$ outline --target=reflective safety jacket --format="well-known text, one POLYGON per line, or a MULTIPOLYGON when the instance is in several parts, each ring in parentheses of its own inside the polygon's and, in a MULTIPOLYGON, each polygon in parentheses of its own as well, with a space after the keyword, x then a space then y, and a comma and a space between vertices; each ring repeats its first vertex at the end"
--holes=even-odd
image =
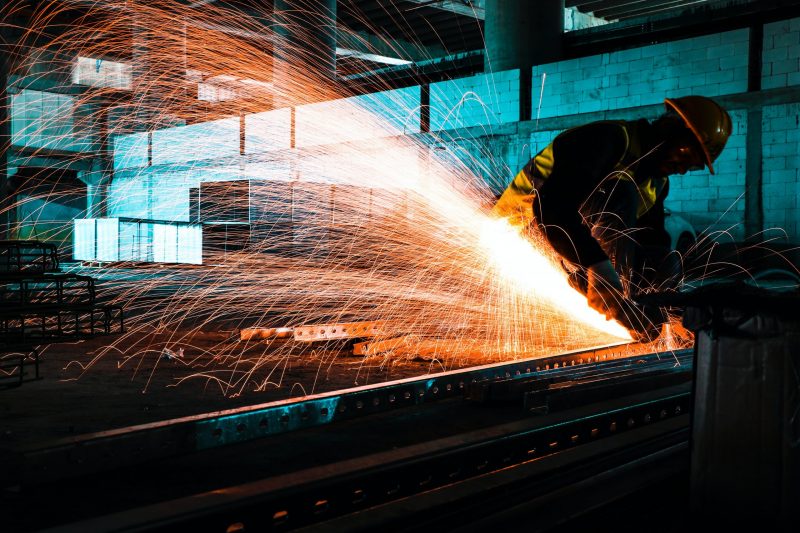
POLYGON ((526 226, 534 222, 539 224, 548 240, 564 258, 574 263, 587 266, 608 258, 584 221, 581 209, 593 195, 614 184, 610 180, 622 180, 634 183, 639 194, 635 204, 623 207, 630 212, 621 219, 636 220, 635 226, 651 226, 661 234, 666 235, 663 228, 663 201, 668 191, 668 178, 664 176, 641 175, 638 171, 640 161, 655 144, 651 141, 652 127, 646 119, 636 121, 601 121, 574 128, 561 133, 523 167, 499 198, 493 210, 495 214, 505 217, 514 225, 526 226))

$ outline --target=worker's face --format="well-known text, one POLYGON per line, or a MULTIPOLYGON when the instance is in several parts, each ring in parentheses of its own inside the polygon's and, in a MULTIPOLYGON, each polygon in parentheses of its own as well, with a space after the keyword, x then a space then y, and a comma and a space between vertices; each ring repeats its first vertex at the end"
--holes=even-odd
POLYGON ((702 149, 694 139, 690 138, 685 138, 669 146, 665 147, 659 169, 663 175, 681 174, 682 175, 689 171, 698 170, 702 170, 705 165, 705 158, 703 154, 702 149))

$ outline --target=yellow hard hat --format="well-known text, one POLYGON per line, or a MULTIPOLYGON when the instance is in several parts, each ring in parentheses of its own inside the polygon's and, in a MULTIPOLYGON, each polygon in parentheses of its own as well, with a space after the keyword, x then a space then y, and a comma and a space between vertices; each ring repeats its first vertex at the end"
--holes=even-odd
POLYGON ((674 99, 666 98, 664 107, 677 113, 685 122, 689 129, 693 132, 703 149, 709 171, 714 174, 713 163, 723 150, 732 131, 732 121, 727 111, 714 101, 702 96, 686 96, 674 99))

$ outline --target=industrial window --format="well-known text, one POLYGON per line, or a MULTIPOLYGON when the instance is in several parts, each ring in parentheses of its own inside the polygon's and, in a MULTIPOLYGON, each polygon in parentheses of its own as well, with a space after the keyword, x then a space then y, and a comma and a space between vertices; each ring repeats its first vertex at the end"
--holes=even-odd
POLYGON ((85 57, 78 56, 74 64, 72 74, 72 82, 75 84, 118 89, 125 90, 130 90, 132 82, 132 70, 130 64, 97 58, 85 57))

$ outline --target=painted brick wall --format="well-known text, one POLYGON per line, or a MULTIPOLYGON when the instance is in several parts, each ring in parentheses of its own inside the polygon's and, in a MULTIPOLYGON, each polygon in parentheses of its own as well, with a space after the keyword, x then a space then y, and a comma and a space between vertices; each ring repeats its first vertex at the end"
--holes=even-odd
POLYGON ((20 146, 70 151, 89 150, 95 148, 90 142, 86 144, 87 132, 82 130, 78 135, 74 132, 73 113, 74 98, 72 96, 29 90, 23 90, 11 96, 11 141, 13 145, 20 146))
POLYGON ((305 105, 297 107, 295 113, 295 143, 297 147, 320 145, 342 142, 371 139, 420 132, 421 87, 411 87, 336 100, 305 105))
POLYGON ((219 159, 238 156, 240 143, 240 122, 238 117, 234 117, 184 126, 157 130, 152 133, 152 165, 158 165, 170 163, 177 163, 214 158, 219 159))
POLYGON ((764 46, 762 58, 762 88, 767 89, 791 86, 800 84, 800 17, 788 20, 780 21, 764 25, 764 46))
POLYGON ((251 154, 274 150, 286 149, 290 148, 291 126, 291 108, 284 108, 245 116, 245 154, 251 154))
POLYGON ((236 167, 199 167, 188 170, 171 169, 167 167, 141 169, 117 172, 108 190, 108 216, 173 221, 189 221, 189 189, 207 181, 227 181, 241 178, 240 170, 236 167))
POLYGON ((541 118, 609 110, 658 103, 666 96, 674 97, 691 94, 701 94, 709 97, 746 91, 747 85, 748 29, 733 31, 592 56, 537 66, 533 68, 532 99, 532 116, 541 118))
POLYGON ((798 196, 800 192, 800 103, 791 105, 769 106, 764 107, 762 118, 764 143, 762 165, 764 222, 764 230, 770 230, 767 235, 781 237, 785 231, 790 240, 796 241, 800 239, 800 215, 798 211, 798 196))
POLYGON ((108 189, 107 217, 151 218, 152 211, 148 204, 148 189, 151 185, 148 170, 140 172, 117 172, 108 189))
POLYGON ((148 165, 148 155, 149 133, 143 132, 123 135, 115 135, 112 140, 114 156, 114 169, 118 170, 135 167, 143 167, 148 165))
POLYGON ((487 126, 518 121, 520 104, 519 77, 519 69, 480 75, 430 84, 430 127, 431 131, 477 126, 487 126))

